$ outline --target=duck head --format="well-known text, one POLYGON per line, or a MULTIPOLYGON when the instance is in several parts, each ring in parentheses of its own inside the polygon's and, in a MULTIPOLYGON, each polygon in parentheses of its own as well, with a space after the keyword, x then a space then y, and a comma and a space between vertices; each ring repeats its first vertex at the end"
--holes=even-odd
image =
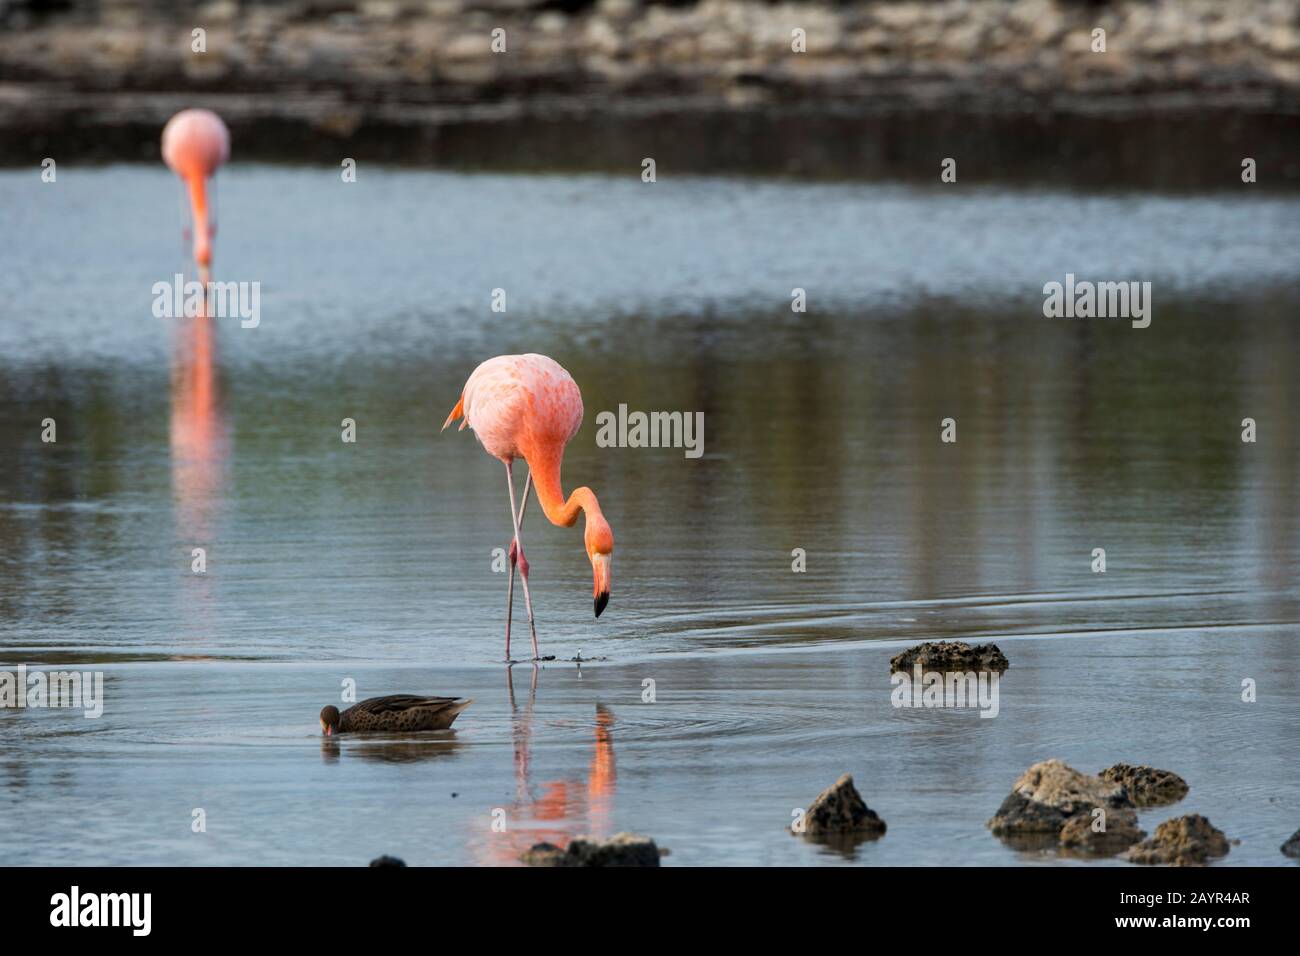
POLYGON ((340 714, 336 706, 328 705, 322 709, 319 719, 322 731, 326 736, 330 736, 339 732, 340 714))

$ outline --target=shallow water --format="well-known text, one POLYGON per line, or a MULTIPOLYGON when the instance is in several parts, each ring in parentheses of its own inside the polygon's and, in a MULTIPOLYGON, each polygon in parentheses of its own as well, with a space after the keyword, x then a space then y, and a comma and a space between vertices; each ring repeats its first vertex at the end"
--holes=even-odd
POLYGON ((1225 863, 1284 863, 1276 848, 1297 826, 1297 546, 1299 201, 759 183, 431 174, 365 168, 351 185, 331 170, 244 167, 221 173, 216 277, 262 283, 260 327, 220 318, 210 342, 199 324, 153 318, 151 285, 183 269, 175 182, 153 168, 62 169, 56 185, 25 172, 0 174, 0 668, 91 663, 106 672, 105 716, 0 710, 0 822, 42 850, 0 849, 0 862, 357 863, 389 851, 416 863, 507 861, 535 839, 630 828, 657 836, 681 863, 994 863, 1024 860, 981 828, 1025 766, 1052 755, 1090 771, 1121 760, 1169 766, 1193 786, 1180 806, 1142 814, 1145 828, 1176 812, 1202 812, 1241 842, 1225 863), (505 580, 491 565, 510 528, 501 470, 466 433, 437 433, 469 370, 489 355, 530 349, 555 356, 582 385, 588 418, 566 454, 565 482, 594 487, 618 538, 611 608, 595 622, 580 534, 530 517, 524 530, 544 654, 607 658, 577 666, 514 667, 513 704, 501 660, 505 580), (1011 659, 998 716, 891 708, 886 659, 908 641, 933 638, 996 639, 1011 659), (419 741, 319 740, 314 715, 351 676, 361 695, 423 691, 476 697, 453 733, 419 741), (790 813, 848 769, 891 832, 848 858, 789 837, 790 813), (1044 319, 1041 286, 1065 276, 1152 281, 1154 321, 1044 319), (705 412, 704 451, 596 447, 595 413, 618 407, 705 412), (809 313, 790 313, 791 288, 807 289, 809 313), (940 419, 958 420, 957 444, 939 442, 940 419), (208 833, 190 833, 192 808, 208 810, 208 833), (192 548, 207 549, 207 573, 190 573, 192 548), (1246 416, 1258 421, 1258 443, 1239 441, 1246 416), (1242 679, 1258 681, 1258 703, 1240 701, 1242 679), (807 573, 791 573, 793 548, 807 550, 807 573), (490 311, 492 289, 506 289, 508 312, 490 311), (44 418, 57 420, 58 443, 40 441, 44 418), (357 444, 339 440, 346 417, 357 420, 357 444), (640 703, 644 678, 656 680, 657 703, 640 703), (1090 571, 1096 547, 1106 548, 1106 574, 1090 571))

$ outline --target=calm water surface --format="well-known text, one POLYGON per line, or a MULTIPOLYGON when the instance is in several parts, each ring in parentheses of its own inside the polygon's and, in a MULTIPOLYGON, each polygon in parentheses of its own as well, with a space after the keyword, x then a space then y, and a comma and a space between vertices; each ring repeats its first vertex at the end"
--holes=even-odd
POLYGON ((105 716, 0 710, 0 823, 41 853, 8 843, 0 863, 358 863, 388 851, 415 863, 509 862, 535 840, 627 828, 656 835, 679 863, 1067 863, 1008 850, 982 827, 1026 765, 1053 755, 1091 772, 1119 760, 1164 765, 1188 778, 1193 791, 1178 807, 1143 813, 1145 828, 1179 812, 1203 812, 1241 843, 1224 863, 1285 863, 1276 848, 1300 823, 1300 637, 1298 488, 1300 201, 1278 197, 1097 195, 750 182, 428 174, 367 168, 349 185, 334 170, 235 166, 220 175, 216 277, 261 283, 261 326, 161 320, 151 314, 153 284, 183 270, 177 185, 159 169, 60 169, 57 185, 26 172, 0 172, 0 665, 83 665, 106 672, 105 716), (501 666, 505 582, 491 558, 510 538, 504 476, 468 433, 437 432, 469 372, 483 357, 516 350, 552 354, 581 383, 588 417, 565 457, 565 484, 594 487, 618 538, 611 608, 595 622, 580 532, 549 526, 534 505, 525 530, 543 653, 602 661, 501 666), (890 707, 887 658, 915 639, 996 639, 1011 659, 998 718, 890 707), (361 696, 409 691, 475 696, 453 733, 417 739, 320 741, 314 717, 350 677, 361 696), (785 834, 790 815, 846 769, 891 827, 885 839, 846 856, 785 834), (1152 281, 1155 318, 1145 331, 1123 321, 1044 319, 1041 286, 1065 276, 1152 281), (618 407, 705 412, 705 453, 595 446, 595 412, 618 407), (957 444, 938 441, 942 418, 958 420, 957 444), (207 574, 190 573, 192 548, 206 548, 207 574), (1257 420, 1258 443, 1240 442, 1242 418, 1257 420), (193 808, 207 810, 208 833, 190 833, 193 808), (789 311, 793 288, 807 290, 809 312, 789 311), (1240 701, 1242 679, 1258 682, 1258 702, 1240 701), (40 441, 44 418, 56 419, 58 443, 40 441), (342 419, 357 421, 357 443, 340 441, 342 419), (1106 548, 1107 573, 1090 572, 1096 547, 1106 548), (791 573, 794 548, 806 550, 807 573, 791 573), (641 703, 644 679, 655 679, 657 703, 641 703), (506 290, 507 313, 490 310, 495 288, 506 290))

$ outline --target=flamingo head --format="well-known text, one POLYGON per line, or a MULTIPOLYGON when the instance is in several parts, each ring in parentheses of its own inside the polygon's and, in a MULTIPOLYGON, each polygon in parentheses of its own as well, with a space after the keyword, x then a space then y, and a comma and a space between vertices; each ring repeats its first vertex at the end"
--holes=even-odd
POLYGON ((614 542, 612 532, 607 522, 600 516, 590 515, 587 522, 584 537, 586 551, 593 568, 594 584, 593 591, 595 616, 599 617, 608 604, 611 580, 612 555, 614 542))
POLYGON ((328 705, 322 709, 320 716, 320 724, 324 735, 329 736, 338 733, 339 729, 340 714, 336 706, 328 705))

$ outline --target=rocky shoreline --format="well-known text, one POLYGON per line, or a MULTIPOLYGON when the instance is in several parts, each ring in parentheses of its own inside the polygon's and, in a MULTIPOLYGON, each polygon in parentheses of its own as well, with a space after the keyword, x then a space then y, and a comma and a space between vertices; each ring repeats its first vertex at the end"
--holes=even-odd
POLYGON ((1290 5, 1251 0, 1226 12, 1211 0, 1087 4, 1074 0, 913 0, 843 4, 776 4, 732 0, 666 5, 630 0, 561 3, 524 0, 411 0, 169 5, 103 0, 95 16, 32 17, 11 2, 0 38, 0 164, 28 164, 33 154, 67 154, 89 161, 157 158, 157 129, 174 110, 192 104, 220 110, 242 157, 337 163, 339 157, 511 168, 617 168, 651 155, 669 168, 860 177, 936 178, 938 156, 980 154, 998 160, 967 164, 963 179, 1046 178, 1069 156, 1065 178, 1099 182, 1155 180, 1176 187, 1236 173, 1215 159, 1203 173, 1187 157, 1209 138, 1229 155, 1252 155, 1260 164, 1262 184, 1300 183, 1294 157, 1300 108, 1300 14, 1290 5), (1110 157, 1102 145, 1121 131, 1141 160, 1110 157), (205 29, 206 53, 191 50, 191 29, 205 29), (1091 50, 1096 27, 1107 30, 1107 52, 1091 50), (793 51, 795 30, 804 30, 806 52, 793 51), (505 52, 491 49, 496 29, 504 30, 505 52))

